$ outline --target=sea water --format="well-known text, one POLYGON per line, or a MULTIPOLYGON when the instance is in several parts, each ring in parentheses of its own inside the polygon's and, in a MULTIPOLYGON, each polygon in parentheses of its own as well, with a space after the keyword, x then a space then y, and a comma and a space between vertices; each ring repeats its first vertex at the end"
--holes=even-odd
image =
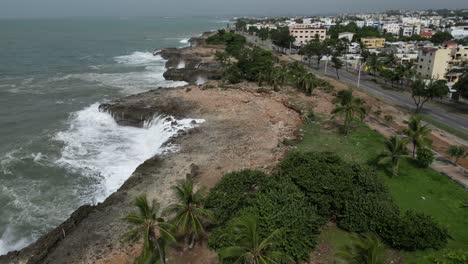
POLYGON ((165 60, 158 56, 153 56, 153 51, 165 47, 179 47, 188 45, 189 37, 224 26, 225 22, 217 18, 75 18, 67 19, 0 20, 0 254, 19 249, 34 241, 42 234, 58 225, 82 204, 97 204, 118 189, 137 167, 147 159, 163 151, 161 147, 166 140, 180 129, 187 129, 192 126, 190 119, 180 120, 176 128, 160 116, 148 121, 143 128, 118 126, 110 114, 98 111, 99 104, 115 98, 160 87, 168 88, 184 85, 183 82, 166 81, 163 77, 165 60))

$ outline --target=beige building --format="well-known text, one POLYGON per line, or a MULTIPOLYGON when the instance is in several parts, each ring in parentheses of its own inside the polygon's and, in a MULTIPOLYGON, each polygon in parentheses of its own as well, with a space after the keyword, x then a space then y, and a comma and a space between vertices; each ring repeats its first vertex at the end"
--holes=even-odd
POLYGON ((289 27, 290 35, 294 36, 296 40, 294 44, 297 46, 303 46, 308 42, 312 40, 317 38, 321 41, 325 40, 326 38, 326 30, 325 28, 321 28, 303 27, 302 25, 298 24, 299 25, 294 25, 289 27))
POLYGON ((455 43, 449 42, 440 47, 424 47, 419 50, 417 64, 416 66, 417 74, 424 79, 444 79, 451 83, 457 82, 460 75, 459 73, 449 73, 450 69, 459 66, 464 61, 468 61, 468 47, 459 46, 455 43))
POLYGON ((361 41, 364 46, 369 49, 371 49, 384 48, 385 44, 385 39, 383 38, 362 38, 361 41))

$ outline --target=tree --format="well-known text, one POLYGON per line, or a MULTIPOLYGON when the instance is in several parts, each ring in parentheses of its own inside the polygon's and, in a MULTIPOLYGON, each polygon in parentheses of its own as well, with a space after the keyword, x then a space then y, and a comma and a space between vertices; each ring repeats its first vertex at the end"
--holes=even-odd
POLYGON ((334 67, 336 71, 336 75, 339 80, 339 68, 340 70, 343 66, 343 63, 341 59, 336 56, 333 56, 331 62, 332 60, 333 66, 334 67))
POLYGON ((460 74, 458 81, 454 84, 453 89, 457 90, 457 92, 456 97, 460 96, 464 98, 468 98, 468 62, 464 61, 459 67, 453 67, 449 72, 449 74, 460 74))
POLYGON ((288 76, 288 71, 285 65, 282 67, 275 67, 271 73, 271 75, 269 79, 271 84, 272 84, 274 90, 276 91, 280 90, 278 88, 282 86, 287 82, 288 76))
POLYGON ((364 106, 365 102, 360 98, 354 97, 351 89, 346 89, 348 90, 343 90, 339 91, 336 97, 333 101, 336 105, 335 109, 332 110, 332 114, 335 115, 340 114, 344 115, 344 123, 343 130, 344 134, 348 134, 352 122, 357 116, 361 121, 365 118, 366 110, 364 106))
POLYGON ((309 61, 312 56, 315 56, 317 61, 317 68, 319 68, 321 59, 326 55, 330 53, 330 51, 328 47, 325 42, 320 42, 320 40, 316 39, 314 39, 306 44, 301 50, 301 54, 302 54, 306 55, 309 59, 309 61))
POLYGON ((284 49, 286 49, 290 47, 295 40, 295 37, 291 36, 288 27, 282 27, 275 30, 271 30, 271 34, 270 34, 273 44, 274 44, 284 49))
POLYGON ((447 153, 450 157, 454 158, 454 163, 457 164, 459 159, 465 157, 466 155, 466 149, 464 148, 466 147, 453 145, 448 148, 447 153))
POLYGON ((270 33, 268 28, 262 28, 258 30, 257 36, 263 41, 267 39, 268 39, 270 33))
POLYGON ((126 234, 131 240, 137 240, 143 236, 143 250, 137 261, 140 263, 154 263, 159 254, 161 264, 165 264, 165 247, 168 243, 176 241, 173 235, 172 236, 173 225, 165 221, 158 216, 159 212, 159 204, 154 200, 150 205, 145 194, 136 198, 135 204, 138 209, 138 212, 132 213, 127 216, 123 219, 135 227, 126 234))
POLYGON ((192 248, 196 241, 205 231, 204 226, 208 223, 212 222, 214 219, 213 213, 203 207, 204 194, 202 189, 195 190, 195 185, 193 179, 188 176, 185 180, 181 181, 176 185, 172 187, 174 193, 176 197, 176 202, 168 206, 164 211, 164 215, 172 215, 173 217, 171 221, 185 237, 189 245, 189 248, 192 248))
POLYGON ((431 79, 427 84, 423 79, 418 79, 412 83, 411 88, 411 95, 416 107, 415 111, 418 112, 421 110, 426 102, 435 98, 441 98, 447 95, 448 91, 447 82, 444 80, 435 80, 431 79))
POLYGON ((450 33, 446 32, 437 32, 430 38, 431 42, 437 45, 439 45, 446 41, 454 39, 453 38, 453 37, 450 33))
POLYGON ((342 251, 338 252, 337 257, 345 263, 352 264, 383 264, 385 255, 385 246, 379 239, 376 235, 371 234, 367 235, 355 236, 352 239, 352 246, 346 246, 342 251))
POLYGON ((307 95, 311 95, 313 91, 314 88, 318 86, 317 79, 314 74, 309 72, 299 77, 296 81, 297 88, 301 90, 307 95))
POLYGON ((378 163, 381 164, 391 163, 392 175, 394 177, 398 175, 399 165, 401 159, 408 156, 407 154, 406 145, 408 141, 407 139, 401 139, 397 136, 391 136, 386 142, 385 140, 385 145, 386 149, 384 153, 382 153, 378 163))
POLYGON ((408 126, 402 131, 404 135, 406 135, 413 145, 412 152, 413 160, 416 154, 416 149, 430 145, 432 141, 429 137, 431 130, 427 125, 423 125, 419 116, 412 116, 409 121, 403 122, 408 126))
POLYGON ((260 238, 259 227, 256 219, 251 216, 245 216, 245 217, 238 219, 234 226, 234 227, 239 235, 239 241, 237 246, 226 247, 219 250, 219 255, 221 264, 227 259, 235 260, 235 263, 248 264, 292 263, 291 259, 283 253, 279 251, 275 251, 278 241, 278 237, 281 231, 280 229, 275 230, 264 239, 260 238))
POLYGON ((368 67, 371 74, 375 76, 377 72, 381 69, 381 65, 378 59, 377 55, 373 54, 372 54, 368 56, 366 60, 367 67, 368 67))
POLYGON ((229 66, 230 56, 227 52, 221 51, 216 51, 215 56, 215 60, 221 63, 221 64, 224 70, 225 69, 228 64, 229 66))

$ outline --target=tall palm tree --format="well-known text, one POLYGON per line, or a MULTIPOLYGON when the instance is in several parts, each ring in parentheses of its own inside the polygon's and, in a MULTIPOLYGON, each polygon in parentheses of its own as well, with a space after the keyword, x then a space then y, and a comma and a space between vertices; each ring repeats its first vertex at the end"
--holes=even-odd
POLYGON ((222 263, 226 260, 235 260, 235 263, 244 264, 267 264, 292 263, 292 259, 283 253, 275 250, 278 242, 278 237, 282 231, 278 229, 273 232, 266 238, 262 240, 259 233, 257 220, 251 216, 247 216, 239 219, 234 223, 234 227, 239 236, 238 245, 224 248, 219 250, 220 263, 222 263))
POLYGON ((399 168, 400 160, 405 157, 408 157, 407 152, 406 146, 408 142, 408 138, 401 139, 397 136, 391 136, 385 143, 386 150, 382 154, 380 158, 379 163, 380 164, 390 163, 392 168, 392 176, 397 176, 399 168))
POLYGON ((176 185, 172 187, 174 193, 176 197, 176 202, 168 206, 163 213, 165 215, 172 215, 173 217, 171 221, 178 229, 179 232, 185 236, 190 248, 192 248, 196 240, 200 238, 201 235, 205 233, 205 229, 204 226, 208 223, 213 221, 214 217, 211 211, 203 208, 204 194, 202 189, 196 190, 194 182, 191 177, 187 177, 185 180, 181 181, 176 185))
POLYGON ((337 255, 338 259, 345 263, 350 264, 383 264, 385 255, 385 246, 379 239, 376 235, 370 234, 369 235, 355 236, 352 239, 352 245, 346 247, 341 251, 337 255))
POLYGON ((136 261, 140 263, 154 263, 159 254, 161 264, 166 264, 165 255, 165 247, 168 243, 176 241, 172 233, 173 225, 163 219, 158 216, 159 212, 159 205, 155 200, 150 204, 147 199, 146 195, 141 195, 135 199, 135 204, 139 211, 130 214, 123 218, 134 227, 127 233, 128 238, 136 240, 139 239, 143 236, 143 240, 144 244, 142 253, 136 261))
POLYGON ((432 140, 428 137, 431 132, 431 130, 427 125, 423 125, 419 116, 412 116, 409 121, 405 121, 405 124, 407 124, 407 128, 403 130, 403 134, 407 136, 411 142, 413 146, 412 151, 412 155, 414 159, 415 157, 417 148, 420 148, 431 144, 432 140))
POLYGON ((339 91, 336 97, 333 101, 336 105, 335 109, 332 110, 332 114, 335 115, 340 114, 344 115, 345 120, 344 121, 344 125, 343 130, 346 135, 349 131, 352 122, 357 116, 361 121, 365 118, 366 110, 364 106, 365 102, 360 98, 354 97, 351 89, 346 89, 348 90, 343 90, 339 91))
POLYGON ((378 59, 377 55, 373 54, 366 59, 366 63, 369 68, 370 72, 375 76, 378 70, 379 71, 381 68, 381 64, 378 59))

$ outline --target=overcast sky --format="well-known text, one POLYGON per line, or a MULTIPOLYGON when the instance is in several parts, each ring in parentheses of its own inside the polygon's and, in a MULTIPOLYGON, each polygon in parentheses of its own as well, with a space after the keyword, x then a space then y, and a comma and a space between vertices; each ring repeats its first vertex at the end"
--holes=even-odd
POLYGON ((28 17, 57 17, 80 16, 167 16, 200 15, 224 16, 229 15, 252 15, 311 14, 325 14, 341 12, 374 11, 390 9, 413 9, 468 8, 468 0, 0 0, 0 17, 5 18, 28 17))

